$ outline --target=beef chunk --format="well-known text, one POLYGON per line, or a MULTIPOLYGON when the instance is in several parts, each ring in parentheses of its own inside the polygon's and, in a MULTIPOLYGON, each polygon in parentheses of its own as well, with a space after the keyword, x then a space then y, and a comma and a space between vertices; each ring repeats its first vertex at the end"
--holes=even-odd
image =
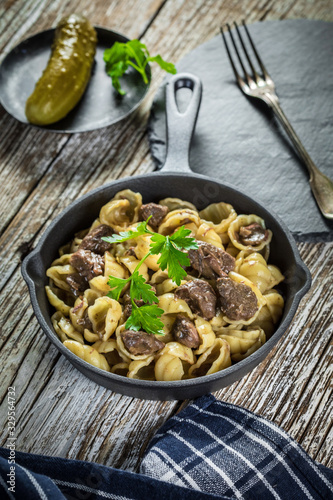
POLYGON ((155 338, 154 335, 149 334, 143 331, 124 330, 121 334, 121 337, 126 348, 131 354, 136 355, 149 355, 162 349, 165 345, 163 342, 155 338))
POLYGON ((71 255, 69 262, 71 266, 75 268, 77 272, 66 277, 66 282, 70 285, 72 293, 77 296, 89 287, 89 281, 95 277, 104 273, 104 257, 89 250, 80 249, 71 255))
POLYGON ((268 239, 268 231, 262 227, 259 223, 255 222, 247 226, 243 226, 239 228, 238 238, 240 242, 244 245, 248 245, 255 246, 260 244, 268 239))
POLYGON ((233 321, 244 320, 246 321, 253 317, 258 309, 257 297, 250 287, 242 283, 238 283, 227 277, 224 277, 217 279, 216 283, 219 294, 221 309, 224 314, 233 321))
POLYGON ((217 277, 224 276, 235 268, 235 258, 223 250, 211 244, 200 241, 197 241, 198 249, 193 249, 189 250, 188 255, 193 268, 198 271, 199 275, 209 279, 216 279, 217 277))
POLYGON ((72 293, 76 296, 78 296, 83 292, 89 287, 89 284, 86 278, 78 273, 74 273, 72 274, 71 274, 66 277, 66 281, 71 288, 72 293))
POLYGON ((197 314, 207 320, 212 319, 215 315, 216 303, 217 299, 214 290, 210 284, 202 280, 191 280, 177 288, 174 294, 175 298, 182 299, 187 303, 194 314, 197 314))
POLYGON ((114 234, 114 230, 109 226, 105 224, 102 224, 89 232, 83 239, 79 246, 79 250, 88 250, 95 253, 103 255, 105 252, 111 248, 112 244, 108 243, 101 239, 103 237, 111 236, 114 234))
POLYGON ((76 269, 79 275, 89 281, 95 277, 103 274, 104 270, 104 258, 100 255, 88 250, 79 249, 79 250, 72 254, 70 260, 70 265, 76 269))
POLYGON ((172 334, 175 340, 180 343, 188 347, 195 349, 199 348, 200 342, 200 338, 193 322, 188 318, 184 315, 178 314, 172 328, 172 334))
POLYGON ((149 221, 149 225, 155 230, 156 230, 169 210, 168 207, 160 205, 153 203, 149 203, 141 206, 139 212, 139 216, 140 220, 147 220, 149 216, 152 216, 149 221))

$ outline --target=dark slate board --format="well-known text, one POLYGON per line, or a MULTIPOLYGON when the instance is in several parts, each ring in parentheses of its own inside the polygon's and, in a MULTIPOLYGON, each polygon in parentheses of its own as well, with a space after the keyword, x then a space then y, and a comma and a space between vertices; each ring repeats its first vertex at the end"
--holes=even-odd
MULTIPOLYGON (((216 178, 238 187, 279 215, 299 241, 333 241, 333 223, 322 216, 311 193, 306 168, 299 159, 289 139, 273 114, 263 103, 247 99, 236 85, 230 64, 220 35, 187 54, 177 65, 178 72, 187 71, 201 78, 203 85, 203 96, 196 128, 191 147, 190 164, 193 171, 216 178)), ((256 23, 249 27, 260 54, 275 83, 282 107, 315 163, 328 176, 333 177, 333 23, 305 20, 288 20, 256 23)), ((166 148, 164 89, 163 84, 154 99, 148 130, 152 155, 159 169, 164 163, 166 148)), ((184 89, 184 96, 179 96, 184 105, 186 98, 184 89)))

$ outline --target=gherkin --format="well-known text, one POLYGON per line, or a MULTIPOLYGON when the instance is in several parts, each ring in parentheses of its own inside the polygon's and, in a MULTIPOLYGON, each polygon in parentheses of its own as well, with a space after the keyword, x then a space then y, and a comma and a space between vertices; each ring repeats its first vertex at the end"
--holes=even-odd
POLYGON ((28 121, 33 124, 40 125, 47 125, 58 121, 65 117, 76 105, 82 97, 90 78, 96 49, 97 39, 96 31, 86 18, 73 14, 61 20, 57 27, 49 61, 35 87, 34 91, 27 100, 25 111, 28 121))

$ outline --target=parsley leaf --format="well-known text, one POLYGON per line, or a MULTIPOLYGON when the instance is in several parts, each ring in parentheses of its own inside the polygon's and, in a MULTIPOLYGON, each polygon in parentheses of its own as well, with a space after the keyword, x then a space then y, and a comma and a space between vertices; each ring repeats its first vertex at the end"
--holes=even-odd
POLYGON ((101 239, 109 243, 118 243, 126 241, 137 237, 146 234, 156 234, 147 229, 147 225, 151 217, 151 215, 146 221, 140 222, 134 230, 125 231, 121 232, 118 234, 113 234, 112 236, 102 237, 101 239))
POLYGON ((118 301, 121 293, 126 284, 132 279, 132 276, 126 279, 124 279, 112 276, 109 276, 108 284, 111 288, 110 292, 108 292, 107 296, 113 299, 118 301))
POLYGON ((142 299, 146 303, 150 304, 159 302, 154 289, 147 283, 146 283, 144 278, 138 271, 134 271, 131 277, 131 286, 130 291, 131 299, 142 299))
POLYGON ((127 320, 125 325, 127 329, 137 331, 141 329, 151 334, 164 334, 163 329, 164 325, 160 318, 164 311, 156 305, 145 305, 141 307, 137 307, 135 303, 132 302, 132 312, 130 316, 127 320))
POLYGON ((190 261, 188 256, 181 251, 176 248, 167 237, 166 243, 159 259, 157 262, 160 266, 162 270, 168 269, 168 276, 179 286, 182 280, 187 274, 182 266, 190 266, 190 261))
POLYGON ((179 286, 181 282, 181 279, 185 277, 187 273, 182 266, 186 266, 190 265, 190 261, 187 255, 179 249, 181 248, 186 249, 197 248, 198 246, 194 238, 189 238, 188 236, 191 232, 190 230, 185 228, 183 226, 170 236, 165 236, 155 233, 150 240, 153 242, 150 247, 150 252, 153 254, 161 254, 157 262, 162 270, 168 269, 168 276, 179 286))
POLYGON ((119 42, 115 42, 112 47, 104 51, 103 59, 106 64, 106 72, 112 79, 112 84, 119 94, 124 95, 126 92, 121 87, 119 80, 130 66, 140 73, 145 84, 148 84, 148 78, 146 72, 146 67, 149 62, 156 62, 164 70, 175 75, 176 69, 173 63, 166 62, 160 55, 150 56, 149 52, 145 44, 135 38, 125 43, 119 42))
POLYGON ((185 250, 194 249, 198 248, 198 245, 195 239, 188 236, 191 234, 191 230, 187 229, 183 226, 181 226, 176 232, 169 237, 172 242, 179 248, 181 248, 185 250))
POLYGON ((149 252, 142 258, 129 278, 125 279, 110 276, 108 283, 111 289, 108 296, 118 301, 122 291, 126 284, 130 282, 130 293, 132 308, 132 312, 126 322, 126 328, 136 331, 141 329, 152 334, 164 334, 163 329, 163 324, 160 318, 164 311, 156 305, 158 299, 154 290, 145 280, 143 276, 139 273, 139 269, 143 262, 151 255, 161 254, 157 262, 162 270, 168 269, 168 276, 179 286, 182 280, 187 274, 183 267, 188 266, 190 261, 186 253, 182 251, 191 249, 198 248, 196 240, 190 237, 191 231, 182 226, 173 234, 169 236, 165 236, 161 234, 150 231, 147 227, 150 217, 146 221, 140 222, 134 230, 125 231, 102 239, 110 243, 119 243, 146 234, 151 235, 151 240, 149 252), (142 300, 145 305, 138 307, 134 300, 142 300))

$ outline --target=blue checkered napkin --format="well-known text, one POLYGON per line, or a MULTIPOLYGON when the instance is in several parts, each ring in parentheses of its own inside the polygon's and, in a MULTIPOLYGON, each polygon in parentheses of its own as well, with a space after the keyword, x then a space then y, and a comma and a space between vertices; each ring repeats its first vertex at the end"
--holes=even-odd
POLYGON ((231 498, 264 500, 277 499, 289 500, 304 499, 333 499, 333 471, 313 461, 293 439, 273 423, 242 408, 216 400, 211 394, 196 400, 184 410, 164 424, 150 444, 141 465, 141 473, 176 485, 231 498))
POLYGON ((104 466, 96 463, 37 455, 15 451, 15 459, 13 464, 13 456, 7 448, 0 448, 0 500, 21 500, 141 500, 221 500, 220 496, 208 494, 166 483, 144 475, 104 466))

